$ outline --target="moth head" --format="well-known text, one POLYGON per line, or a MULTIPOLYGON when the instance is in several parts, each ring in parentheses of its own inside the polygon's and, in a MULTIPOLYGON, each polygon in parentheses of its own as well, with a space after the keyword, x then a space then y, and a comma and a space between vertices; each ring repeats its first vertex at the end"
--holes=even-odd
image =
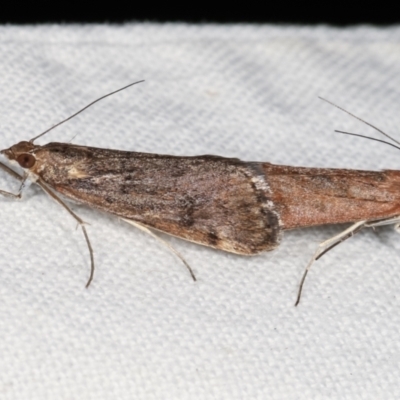
POLYGON ((10 161, 16 161, 22 168, 29 169, 33 167, 36 162, 36 158, 34 152, 37 146, 30 142, 23 141, 19 143, 12 146, 8 149, 2 150, 0 153, 5 155, 10 161))

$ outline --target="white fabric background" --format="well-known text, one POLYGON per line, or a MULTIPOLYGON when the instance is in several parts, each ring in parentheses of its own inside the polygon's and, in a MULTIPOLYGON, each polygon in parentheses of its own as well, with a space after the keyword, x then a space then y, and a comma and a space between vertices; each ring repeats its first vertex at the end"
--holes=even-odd
MULTIPOLYGON (((321 259, 310 273, 299 308, 293 306, 301 274, 317 243, 339 232, 344 226, 330 226, 287 232, 278 250, 252 258, 236 256, 171 238, 170 242, 185 256, 198 277, 194 284, 180 262, 153 239, 110 216, 74 204, 73 209, 88 223, 97 267, 92 287, 84 289, 89 270, 88 252, 81 231, 75 229, 75 222, 34 184, 25 191, 22 202, 0 199, 0 399, 221 399, 400 398, 400 364, 400 236, 390 227, 360 233, 321 259)), ((262 26, 127 25, 121 26, 76 26, 0 27, 0 72, 1 148, 27 140, 99 96, 142 78, 147 82, 105 100, 38 142, 62 141, 110 148, 180 155, 216 154, 283 164, 366 169, 399 168, 399 151, 375 142, 334 134, 334 128, 375 135, 371 129, 318 99, 317 95, 326 97, 399 138, 400 70, 400 27, 380 29, 365 27, 350 29, 262 26)), ((15 191, 19 185, 1 171, 0 188, 15 191)))

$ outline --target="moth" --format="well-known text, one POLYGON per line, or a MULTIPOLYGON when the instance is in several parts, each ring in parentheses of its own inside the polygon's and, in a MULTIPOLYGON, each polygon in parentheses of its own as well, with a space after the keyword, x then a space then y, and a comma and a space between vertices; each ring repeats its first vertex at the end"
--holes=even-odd
MULTIPOLYGON (((304 281, 312 263, 332 248, 364 228, 395 223, 398 229, 400 221, 400 206, 397 201, 400 185, 400 171, 366 171, 342 169, 310 168, 276 165, 265 162, 246 162, 238 159, 209 155, 189 157, 154 154, 104 149, 64 143, 35 144, 36 140, 100 100, 140 82, 135 82, 99 98, 71 116, 30 140, 20 142, 1 152, 10 162, 22 168, 22 174, 0 162, 0 168, 22 182, 20 190, 16 194, 4 191, 0 194, 20 199, 24 182, 29 179, 38 185, 76 220, 82 229, 89 251, 91 263, 91 271, 86 287, 90 285, 94 272, 94 254, 84 222, 63 199, 72 200, 114 215, 156 237, 154 231, 160 231, 202 245, 242 255, 253 255, 272 250, 279 245, 284 231, 294 229, 326 224, 352 223, 350 227, 319 245, 305 271, 300 284, 296 306, 299 302, 304 281)), ((195 281, 195 275, 183 257, 167 243, 163 242, 183 261, 195 281)))

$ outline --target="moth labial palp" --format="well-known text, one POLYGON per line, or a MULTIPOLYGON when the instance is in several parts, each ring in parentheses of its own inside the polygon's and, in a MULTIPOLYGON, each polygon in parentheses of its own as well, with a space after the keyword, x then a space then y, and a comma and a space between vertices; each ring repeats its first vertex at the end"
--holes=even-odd
MULTIPOLYGON (((299 288, 296 305, 299 303, 305 278, 312 264, 328 251, 364 228, 400 222, 400 171, 364 171, 343 169, 311 168, 276 165, 265 162, 246 162, 238 159, 207 155, 190 157, 133 152, 99 148, 52 142, 41 146, 34 143, 36 139, 75 116, 98 101, 139 82, 136 82, 99 98, 82 109, 29 141, 22 141, 0 152, 10 161, 22 167, 25 175, 19 174, 5 164, 0 163, 0 168, 22 182, 29 177, 66 210, 77 221, 83 232, 89 251, 91 263, 91 272, 86 287, 92 282, 94 271, 94 254, 84 222, 58 195, 116 216, 155 237, 170 249, 184 264, 195 281, 195 275, 187 262, 171 245, 155 235, 154 229, 198 244, 233 253, 249 256, 272 250, 278 246, 285 230, 328 224, 353 223, 350 227, 334 237, 320 244, 306 268, 299 288)), ((16 194, 0 191, 4 195, 15 198, 20 198, 20 192, 16 194)))

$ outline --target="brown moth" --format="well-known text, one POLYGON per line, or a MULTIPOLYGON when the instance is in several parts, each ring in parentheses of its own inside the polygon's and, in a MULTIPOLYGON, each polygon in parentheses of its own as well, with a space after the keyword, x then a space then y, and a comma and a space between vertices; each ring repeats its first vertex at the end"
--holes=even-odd
MULTIPOLYGON (((271 250, 278 246, 284 230, 327 224, 353 222, 350 227, 338 235, 320 244, 306 269, 301 282, 296 305, 299 301, 304 280, 312 263, 333 247, 365 227, 400 223, 400 206, 398 199, 400 184, 400 171, 367 171, 294 167, 255 162, 245 162, 238 159, 207 155, 191 157, 184 157, 113 150, 62 143, 49 143, 42 146, 34 144, 35 140, 57 126, 73 117, 101 99, 133 85, 132 83, 91 103, 77 113, 30 140, 20 142, 0 152, 10 161, 16 163, 25 170, 23 176, 0 162, 0 168, 23 182, 29 177, 71 214, 81 226, 89 249, 91 260, 91 272, 87 285, 93 280, 94 264, 93 252, 84 223, 58 195, 117 216, 154 236, 150 228, 199 244, 242 255, 252 255, 271 250)), ((20 198, 21 191, 17 194, 1 191, 3 195, 20 198)), ((172 248, 185 264, 195 280, 192 270, 182 257, 172 248)))

